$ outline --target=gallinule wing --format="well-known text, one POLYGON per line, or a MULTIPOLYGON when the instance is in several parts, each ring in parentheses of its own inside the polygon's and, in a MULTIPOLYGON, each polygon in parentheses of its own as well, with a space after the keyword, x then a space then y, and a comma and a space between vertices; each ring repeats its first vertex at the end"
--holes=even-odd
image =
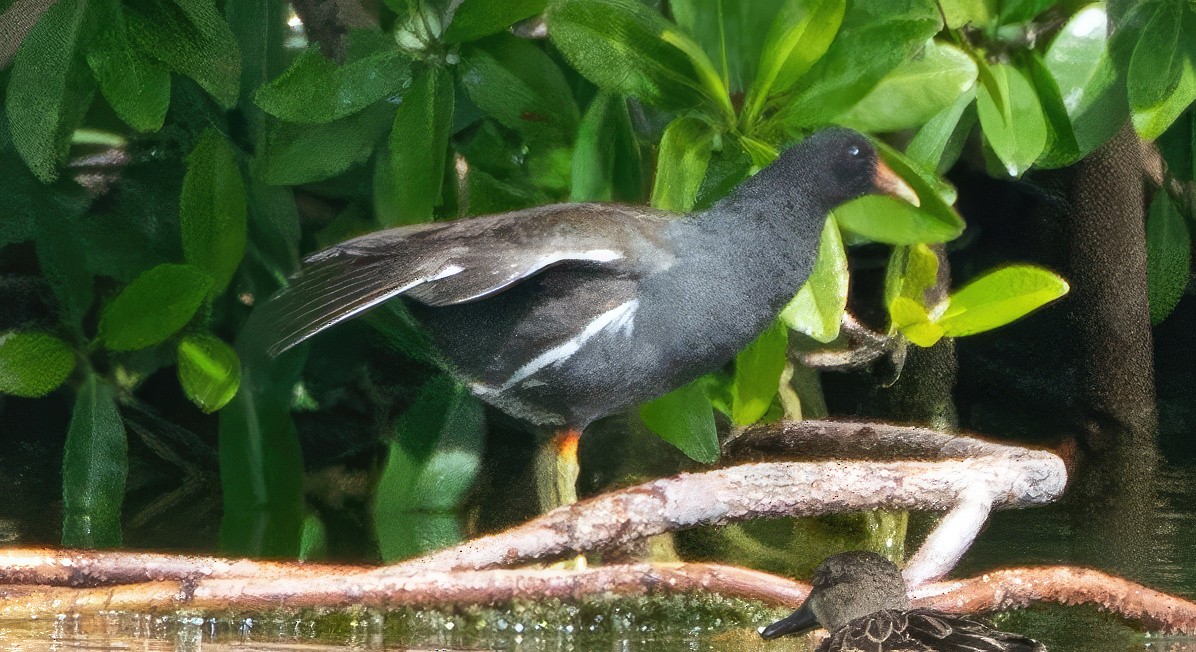
POLYGON ((760 634, 766 639, 811 631, 821 626, 830 631, 830 636, 822 641, 816 652, 893 652, 902 651, 953 652, 1045 652, 1045 646, 1025 636, 999 631, 972 619, 927 609, 910 609, 904 580, 898 568, 889 560, 872 552, 854 551, 834 555, 823 561, 814 571, 811 593, 799 609, 789 616, 765 628, 760 634))
MULTIPOLYGON (((334 325, 398 296, 441 354, 445 368, 481 398, 513 416, 554 430, 559 466, 576 472, 576 447, 581 431, 595 419, 662 395, 724 364, 759 335, 803 284, 811 271, 827 214, 839 204, 869 193, 891 193, 917 202, 917 195, 880 160, 867 138, 847 129, 826 129, 806 138, 710 208, 682 216, 639 206, 589 203, 559 204, 467 219, 393 228, 358 237, 311 255, 291 283, 256 310, 247 329, 274 356, 334 325)), ((573 502, 573 481, 560 482, 558 502, 573 502)))

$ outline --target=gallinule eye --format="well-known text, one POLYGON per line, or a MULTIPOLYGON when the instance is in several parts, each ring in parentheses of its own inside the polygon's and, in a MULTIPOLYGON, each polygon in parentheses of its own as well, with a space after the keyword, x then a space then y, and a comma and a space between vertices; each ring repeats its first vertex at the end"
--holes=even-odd
POLYGON ((898 568, 888 559, 872 552, 854 551, 834 555, 823 561, 814 572, 811 593, 801 607, 791 615, 766 627, 760 634, 766 639, 811 631, 821 626, 831 633, 819 646, 817 652, 892 652, 903 651, 965 652, 1045 652, 1045 646, 1025 636, 999 631, 972 619, 926 609, 910 609, 904 580, 898 568))
POLYGON ((558 468, 573 470, 558 482, 557 503, 574 501, 577 438, 589 423, 623 408, 661 396, 724 364, 759 335, 803 284, 811 271, 827 214, 839 204, 869 193, 890 193, 917 203, 917 195, 880 160, 867 138, 847 129, 826 129, 808 137, 708 209, 681 216, 640 206, 589 203, 559 204, 463 220, 393 228, 355 238, 311 255, 291 283, 256 310, 247 329, 274 356, 334 325, 397 296, 443 357, 443 366, 481 398, 509 414, 554 431, 558 468))

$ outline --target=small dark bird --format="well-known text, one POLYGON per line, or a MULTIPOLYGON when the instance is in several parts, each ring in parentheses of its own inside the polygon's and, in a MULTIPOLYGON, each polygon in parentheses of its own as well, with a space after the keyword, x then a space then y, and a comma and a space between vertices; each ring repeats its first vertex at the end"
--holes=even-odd
POLYGON ((789 616, 766 627, 760 634, 766 639, 811 631, 821 626, 831 633, 817 648, 817 652, 1045 652, 1045 646, 1025 636, 998 631, 975 620, 927 609, 910 609, 904 580, 898 568, 886 558, 872 552, 854 551, 834 555, 823 561, 814 572, 811 593, 799 609, 789 616))
MULTIPOLYGON (((393 228, 355 238, 311 255, 291 283, 254 312, 250 326, 271 355, 277 355, 319 332, 397 296, 440 354, 444 367, 483 400, 516 417, 556 432, 557 455, 575 470, 577 440, 582 430, 596 419, 662 395, 722 366, 767 328, 810 275, 827 215, 838 205, 866 194, 890 193, 917 204, 917 195, 881 161, 867 138, 847 129, 827 129, 811 135, 708 209, 682 215, 636 206, 588 203, 560 204, 462 220, 393 228)), ((572 481, 558 493, 560 502, 572 502, 572 481)))

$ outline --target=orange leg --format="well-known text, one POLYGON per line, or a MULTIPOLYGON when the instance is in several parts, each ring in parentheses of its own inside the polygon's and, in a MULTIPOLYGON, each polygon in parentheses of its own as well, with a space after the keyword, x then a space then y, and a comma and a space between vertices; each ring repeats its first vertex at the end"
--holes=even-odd
POLYGON ((547 511, 560 506, 571 504, 577 501, 576 484, 579 475, 578 448, 581 432, 572 429, 559 431, 552 437, 541 453, 537 471, 539 492, 542 510, 547 511))

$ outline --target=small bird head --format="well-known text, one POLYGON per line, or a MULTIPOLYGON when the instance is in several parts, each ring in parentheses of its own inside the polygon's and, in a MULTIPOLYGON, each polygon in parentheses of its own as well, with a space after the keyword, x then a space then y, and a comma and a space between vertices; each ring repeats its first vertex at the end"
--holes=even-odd
POLYGON ((763 638, 770 639, 785 635, 805 632, 821 626, 832 631, 853 620, 885 609, 909 609, 904 580, 899 570, 891 561, 875 553, 863 551, 851 551, 832 556, 823 561, 814 571, 811 593, 799 609, 789 616, 767 627, 762 633, 763 638))
POLYGON ((769 168, 780 179, 786 179, 791 186, 804 186, 804 192, 810 192, 827 211, 850 200, 869 194, 890 194, 919 206, 919 197, 880 157, 869 139, 858 132, 843 128, 829 128, 814 133, 795 146, 785 151, 769 168))

